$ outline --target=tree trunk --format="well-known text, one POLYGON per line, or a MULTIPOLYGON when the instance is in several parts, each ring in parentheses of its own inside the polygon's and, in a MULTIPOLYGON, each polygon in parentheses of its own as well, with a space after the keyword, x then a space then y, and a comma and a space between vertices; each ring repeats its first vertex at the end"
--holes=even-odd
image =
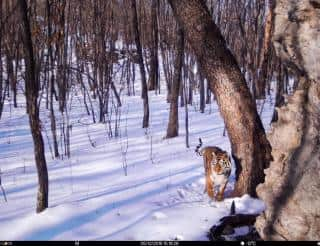
POLYGON ((259 70, 260 70, 259 74, 257 90, 257 95, 259 99, 264 99, 265 97, 265 90, 267 85, 268 79, 268 65, 272 56, 271 54, 272 54, 271 50, 273 49, 271 40, 274 27, 273 24, 274 14, 275 0, 268 0, 268 11, 264 30, 263 43, 261 53, 260 51, 261 55, 259 62, 259 70))
POLYGON ((7 73, 9 80, 9 84, 10 84, 13 95, 13 97, 14 107, 17 108, 17 83, 16 76, 14 73, 14 67, 13 56, 11 55, 9 50, 7 50, 6 59, 7 57, 7 73))
POLYGON ((158 23, 157 18, 158 0, 152 0, 151 11, 151 23, 152 29, 151 27, 152 33, 152 38, 151 57, 150 72, 148 88, 150 90, 157 90, 159 86, 159 71, 158 50, 158 23))
MULTIPOLYGON (((0 66, 0 119, 1 119, 3 108, 3 102, 4 104, 3 95, 3 65, 1 61, 0 66)), ((3 27, 2 22, 2 0, 0 0, 0 12, 1 10, 0 19, 0 59, 2 62, 2 37, 3 39, 2 31, 3 27)))
POLYGON ((137 56, 141 75, 142 91, 142 95, 144 111, 143 122, 143 128, 147 128, 149 125, 149 110, 148 95, 146 77, 145 69, 144 65, 142 49, 140 40, 140 36, 139 32, 137 15, 136 2, 136 0, 131 0, 131 9, 133 18, 132 22, 135 42, 137 48, 138 58, 137 56))
POLYGON ((271 147, 266 137, 264 129, 256 109, 256 105, 251 96, 245 80, 234 57, 227 47, 224 39, 212 19, 204 1, 198 0, 169 0, 173 10, 174 14, 183 30, 196 56, 201 69, 210 84, 210 88, 214 93, 221 113, 225 123, 231 143, 232 151, 236 166, 236 181, 234 195, 242 195, 246 193, 256 197, 255 187, 264 181, 264 168, 268 167, 271 159, 271 147))
POLYGON ((184 94, 184 98, 185 102, 184 100, 185 117, 185 138, 186 148, 188 148, 190 147, 189 142, 189 125, 188 108, 187 98, 186 85, 186 80, 183 80, 183 83, 182 90, 184 94))
POLYGON ((177 32, 177 51, 175 59, 174 70, 175 71, 173 80, 171 97, 170 110, 169 117, 169 121, 167 129, 167 138, 170 138, 178 136, 179 123, 178 118, 178 105, 179 93, 181 85, 182 74, 182 68, 184 53, 184 36, 183 32, 181 28, 179 28, 177 32))
POLYGON ((183 87, 180 87, 180 92, 179 90, 180 98, 180 107, 184 107, 185 101, 185 97, 183 87))
POLYGON ((257 187, 258 197, 264 201, 266 208, 258 218, 255 224, 256 228, 263 240, 315 241, 320 239, 320 181, 319 177, 320 169, 320 138, 320 72, 319 68, 320 58, 319 33, 319 1, 302 0, 298 1, 276 0, 275 4, 272 40, 277 56, 292 72, 299 76, 294 93, 286 99, 285 105, 277 109, 278 113, 278 120, 273 123, 268 138, 272 146, 272 154, 274 159, 271 163, 269 168, 265 170, 266 177, 265 182, 257 187))
POLYGON ((39 116, 39 110, 37 102, 38 96, 39 86, 39 82, 36 78, 35 71, 35 64, 32 41, 31 36, 30 24, 28 16, 28 10, 26 0, 18 1, 20 8, 21 15, 23 28, 23 37, 25 58, 26 70, 25 90, 28 109, 29 115, 29 121, 34 144, 34 151, 36 164, 37 168, 39 185, 37 199, 37 206, 36 210, 38 213, 44 210, 48 207, 48 175, 45 154, 44 144, 41 132, 41 126, 39 116))
POLYGON ((300 81, 300 85, 293 95, 288 98, 288 103, 278 109, 278 121, 272 124, 272 129, 268 136, 273 148, 272 153, 274 159, 269 168, 265 170, 266 175, 265 182, 257 187, 258 196, 266 203, 266 209, 258 218, 256 224, 257 231, 264 240, 318 240, 320 235, 320 213, 319 209, 320 197, 320 183, 319 179, 320 163, 320 144, 319 146, 320 126, 319 122, 320 114, 320 87, 318 81, 310 81, 306 78, 301 77, 300 81))
POLYGON ((204 78, 201 71, 198 72, 199 76, 200 90, 200 112, 203 113, 204 113, 205 109, 205 89, 204 78))
POLYGON ((211 102, 211 92, 209 83, 207 83, 206 90, 206 104, 210 104, 211 102))

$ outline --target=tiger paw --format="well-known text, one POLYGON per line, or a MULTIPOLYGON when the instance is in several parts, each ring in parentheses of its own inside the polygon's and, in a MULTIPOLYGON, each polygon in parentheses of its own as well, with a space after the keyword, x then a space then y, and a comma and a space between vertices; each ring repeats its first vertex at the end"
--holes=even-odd
POLYGON ((223 201, 224 199, 223 195, 217 195, 217 199, 216 197, 217 201, 223 201))

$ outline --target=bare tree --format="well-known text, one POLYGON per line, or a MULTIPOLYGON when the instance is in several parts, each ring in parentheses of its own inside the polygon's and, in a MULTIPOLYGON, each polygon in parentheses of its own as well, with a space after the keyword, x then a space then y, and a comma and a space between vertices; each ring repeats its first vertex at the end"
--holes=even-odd
POLYGON ((152 0, 151 11, 151 35, 152 41, 151 48, 150 69, 148 88, 150 90, 155 90, 160 89, 159 76, 159 70, 158 49, 158 25, 157 12, 159 4, 159 0, 152 0))
POLYGON ((170 101, 171 101, 170 106, 169 120, 167 130, 167 138, 170 138, 178 136, 179 130, 178 132, 179 127, 178 112, 178 107, 179 93, 181 85, 182 73, 182 68, 184 56, 184 36, 183 32, 181 28, 178 28, 177 35, 177 48, 174 67, 175 68, 174 72, 174 76, 172 85, 170 101))
POLYGON ((26 0, 18 1, 20 9, 21 17, 21 21, 23 28, 23 34, 22 32, 23 39, 26 71, 25 90, 28 110, 30 126, 34 144, 34 151, 36 164, 37 168, 39 185, 38 189, 37 202, 37 206, 36 210, 38 213, 44 211, 48 206, 48 174, 46 161, 45 156, 45 152, 43 139, 41 131, 41 127, 39 115, 39 109, 37 101, 38 97, 39 89, 39 81, 36 77, 36 70, 33 47, 30 27, 30 23, 28 15, 28 8, 26 0))
POLYGON ((149 109, 148 94, 146 76, 143 58, 142 48, 141 46, 139 28, 138 24, 137 11, 136 4, 136 0, 131 0, 131 9, 133 18, 132 21, 132 25, 134 37, 138 55, 138 61, 141 75, 142 91, 142 95, 144 110, 143 124, 143 128, 147 128, 149 125, 149 109))

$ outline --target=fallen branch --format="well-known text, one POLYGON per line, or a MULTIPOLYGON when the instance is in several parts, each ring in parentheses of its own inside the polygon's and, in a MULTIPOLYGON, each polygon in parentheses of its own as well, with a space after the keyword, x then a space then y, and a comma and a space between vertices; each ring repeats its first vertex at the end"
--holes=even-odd
POLYGON ((222 235, 232 234, 234 232, 233 228, 244 226, 253 226, 256 220, 256 217, 260 214, 237 214, 235 215, 231 215, 224 217, 219 221, 222 222, 218 225, 214 225, 210 230, 209 235, 209 239, 214 241, 217 240, 225 240, 224 236, 222 235), (232 231, 231 233, 227 232, 232 231))
POLYGON ((224 217, 219 220, 219 224, 212 226, 208 234, 208 238, 212 241, 232 239, 233 240, 239 240, 240 237, 243 240, 261 240, 261 239, 253 226, 256 220, 256 218, 260 214, 236 214, 235 204, 233 200, 231 207, 230 215, 224 217), (241 227, 244 226, 249 226, 249 233, 245 235, 235 235, 228 238, 228 235, 234 234, 235 231, 234 228, 241 227))

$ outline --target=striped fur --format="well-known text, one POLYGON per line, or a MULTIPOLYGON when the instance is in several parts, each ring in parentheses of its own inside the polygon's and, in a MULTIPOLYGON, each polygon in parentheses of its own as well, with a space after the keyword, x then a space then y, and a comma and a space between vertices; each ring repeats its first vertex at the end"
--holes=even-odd
POLYGON ((231 161, 229 156, 227 152, 215 146, 208 146, 201 149, 202 142, 199 137, 199 144, 196 148, 195 151, 199 156, 203 156, 205 173, 206 179, 206 183, 205 192, 213 199, 215 198, 214 193, 214 186, 219 186, 219 191, 216 196, 216 200, 223 200, 224 191, 228 182, 231 171, 231 161))

